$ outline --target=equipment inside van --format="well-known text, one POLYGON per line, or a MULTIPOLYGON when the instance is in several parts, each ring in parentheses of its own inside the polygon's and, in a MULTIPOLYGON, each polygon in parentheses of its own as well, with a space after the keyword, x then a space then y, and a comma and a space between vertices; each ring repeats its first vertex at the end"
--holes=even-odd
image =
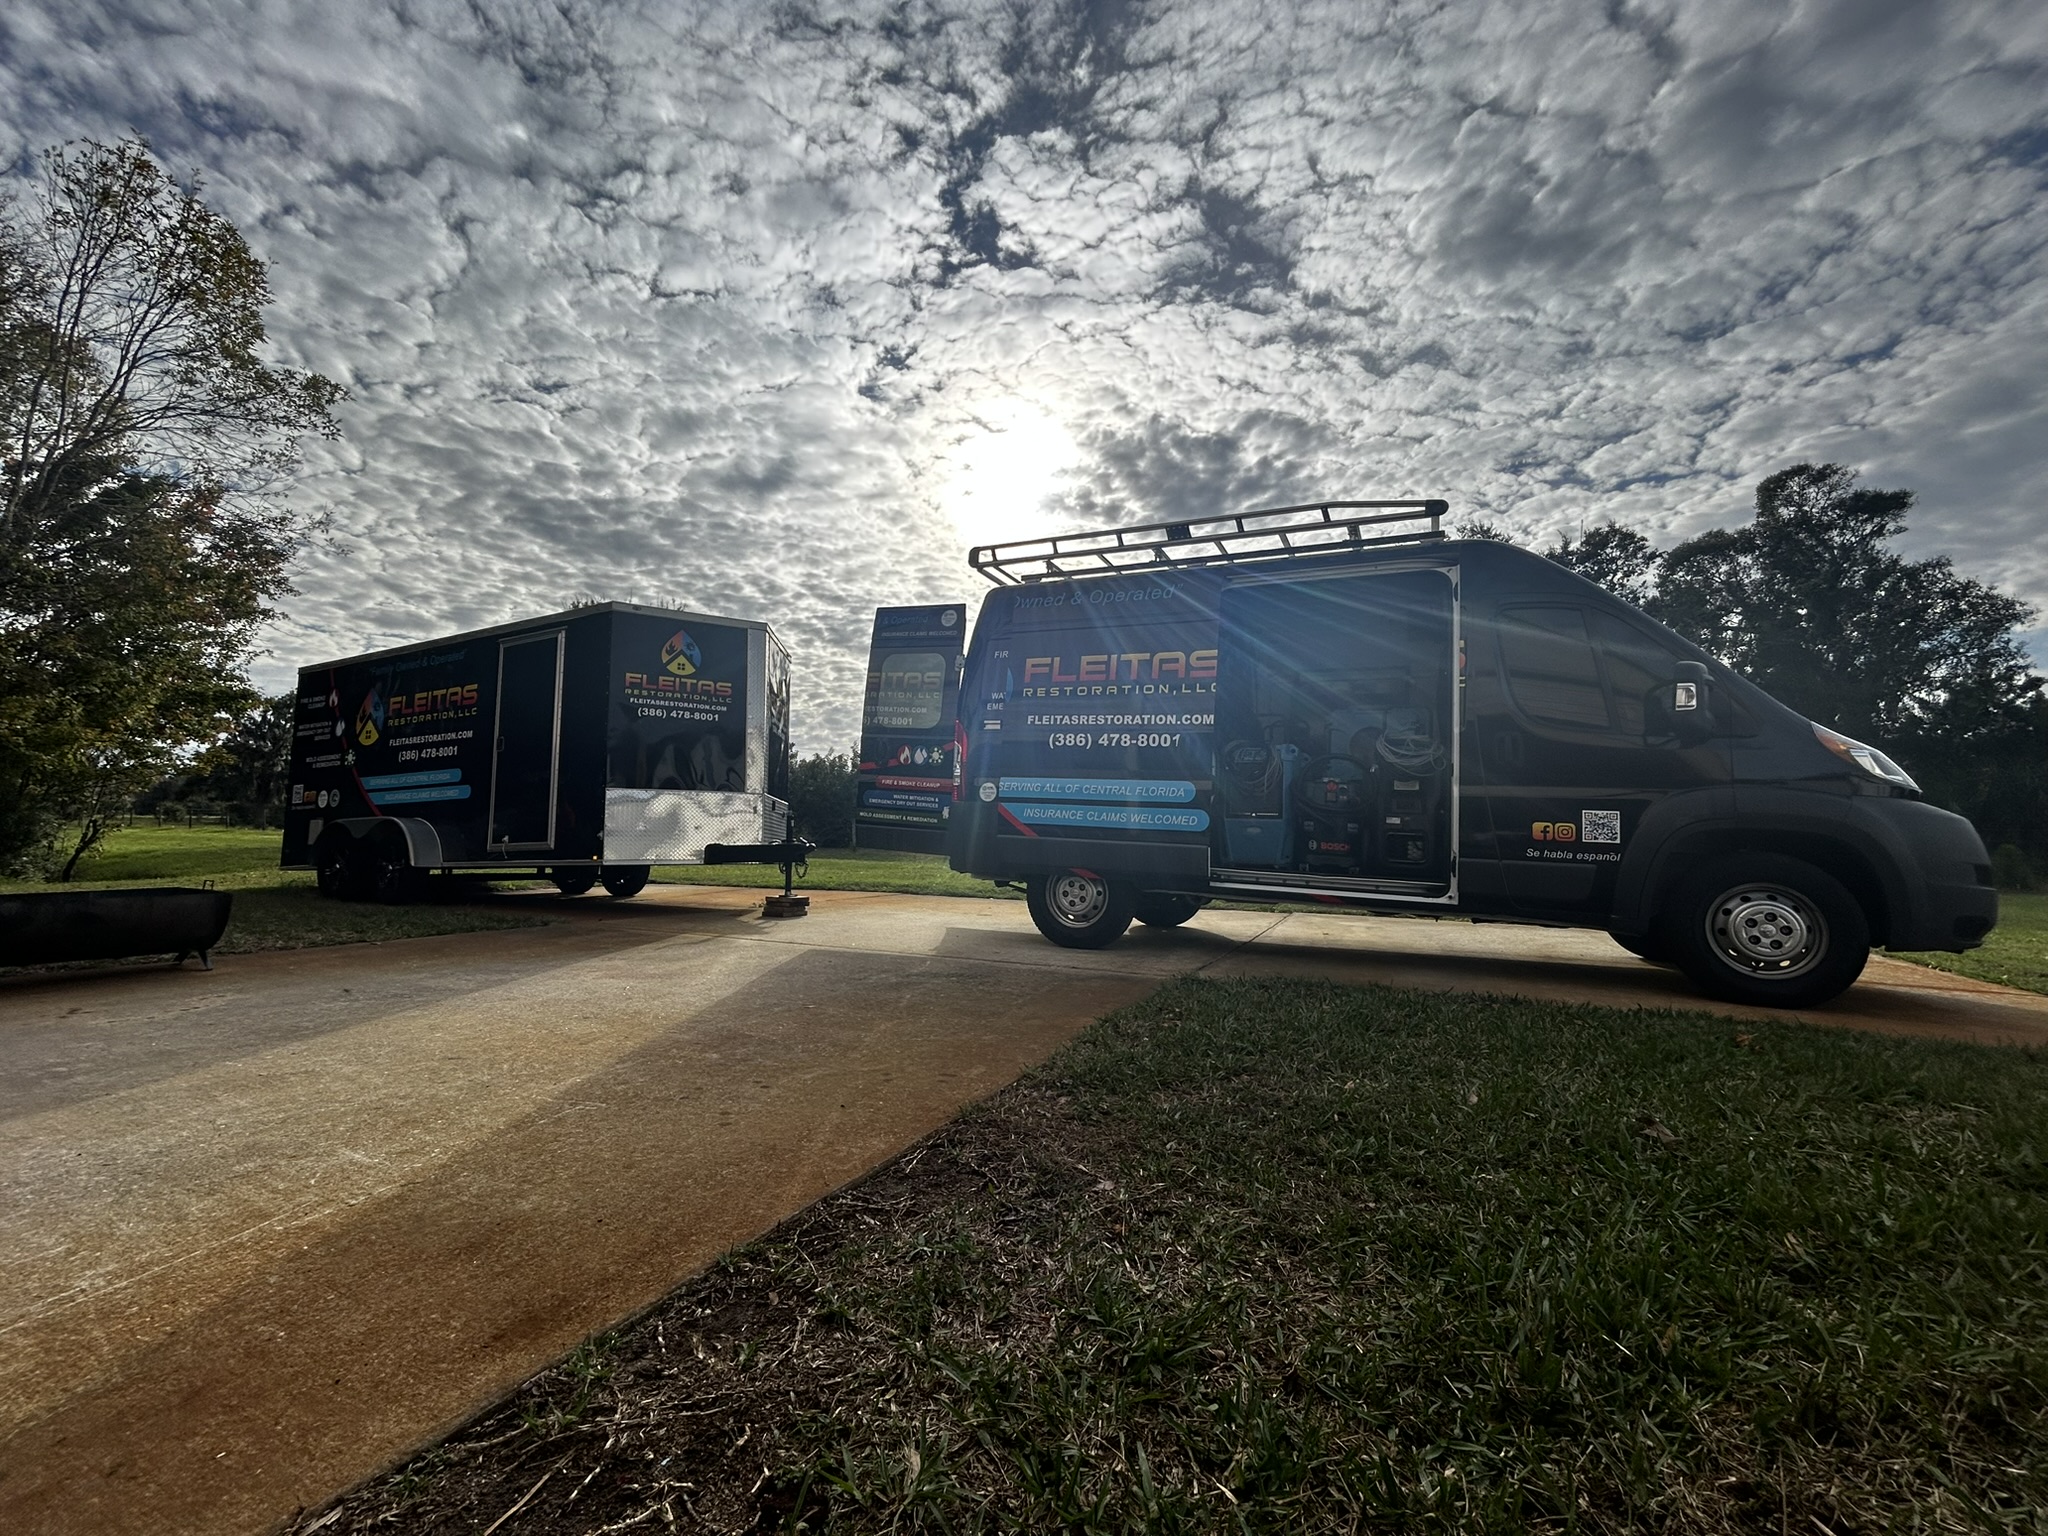
POLYGON ((282 866, 315 869, 323 894, 402 901, 418 893, 427 871, 541 875, 572 896, 601 885, 614 897, 637 895, 655 863, 800 863, 809 846, 788 837, 790 667, 785 649, 766 623, 609 602, 306 668, 299 678, 282 866))
MULTIPOLYGON (((866 846, 944 848, 955 870, 1024 887, 1036 925, 1057 944, 1088 948, 1114 941, 1132 921, 1175 926, 1211 900, 1290 902, 1600 928, 1641 956, 1678 965, 1712 996, 1803 1007, 1836 996, 1859 975, 1871 946, 1958 951, 1979 945, 1998 915, 1987 855, 1968 821, 1923 802, 1913 781, 1879 752, 1805 720, 1635 608, 1550 561, 1502 542, 1446 538, 1444 501, 1331 502, 974 548, 969 562, 991 581, 966 656, 956 720, 921 724, 934 746, 953 736, 961 759, 949 798, 936 771, 908 791, 886 785, 864 746, 857 839, 866 846), (918 793, 924 821, 906 838, 898 793, 918 793)), ((875 665, 899 649, 878 620, 875 665)))

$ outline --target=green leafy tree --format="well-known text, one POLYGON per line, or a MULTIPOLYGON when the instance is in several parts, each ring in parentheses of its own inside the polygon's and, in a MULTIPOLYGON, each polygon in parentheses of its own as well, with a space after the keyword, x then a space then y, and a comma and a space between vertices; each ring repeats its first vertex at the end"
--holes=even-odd
POLYGON ((1568 535, 1561 536, 1557 546, 1544 552, 1546 557, 1640 607, 1654 600, 1660 555, 1644 535, 1610 521, 1583 532, 1576 546, 1568 535))
POLYGON ((1741 529, 1711 531, 1670 550, 1658 564, 1655 611, 1788 704, 1819 722, 1882 742, 1964 740, 1991 727, 2003 712, 2023 705, 2041 687, 2013 633, 2030 615, 2019 601, 1955 573, 1946 558, 1910 562, 1887 546, 1905 527, 1913 492, 1858 489, 1854 472, 1840 465, 1799 464, 1769 477, 1757 486, 1755 520, 1741 529))
POLYGON ((215 739, 256 702, 242 676, 257 631, 289 589, 286 568, 315 525, 272 498, 306 434, 334 436, 339 387, 324 378, 262 363, 267 273, 233 226, 176 183, 139 143, 86 143, 50 153, 38 197, 0 205, 0 868, 38 864, 68 819, 80 827, 60 865, 67 878, 104 835, 111 814, 195 746, 215 739))
POLYGON ((238 817, 252 826, 268 825, 284 808, 297 703, 295 691, 260 701, 236 718, 222 737, 199 758, 198 769, 180 788, 180 798, 200 798, 232 807, 238 817))
POLYGON ((821 847, 846 847, 852 845, 858 763, 851 754, 821 753, 795 760, 791 768, 790 809, 802 835, 821 847))

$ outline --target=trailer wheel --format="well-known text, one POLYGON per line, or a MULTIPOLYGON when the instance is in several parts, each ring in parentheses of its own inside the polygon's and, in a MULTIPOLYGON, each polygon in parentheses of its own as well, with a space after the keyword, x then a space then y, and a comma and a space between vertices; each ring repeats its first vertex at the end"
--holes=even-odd
POLYGON ((1133 914, 1137 921, 1151 927, 1172 928, 1183 925, 1192 919, 1205 903, 1202 898, 1166 893, 1146 893, 1138 896, 1134 902, 1133 914))
POLYGON ((595 886, 599 878, 597 867, 587 866, 556 867, 549 870, 549 877, 564 896, 579 896, 588 892, 595 886))
POLYGON ((383 832, 360 851, 364 862, 364 881, 368 893, 381 902, 396 905, 409 903, 419 896, 421 872, 412 865, 409 847, 403 834, 393 829, 383 832))
POLYGON ((316 885, 321 895, 329 899, 351 901, 361 899, 365 892, 359 851, 355 837, 338 829, 322 838, 316 850, 316 885))
POLYGON ((1774 854, 1749 853, 1717 861, 1686 880, 1676 891, 1655 940, 1701 990, 1724 1000, 1765 1006, 1808 1007, 1829 1001, 1851 986, 1864 968, 1871 944, 1868 920, 1859 904, 1834 877, 1802 861, 1774 854))
POLYGON ((1028 907, 1034 923, 1046 938, 1063 947, 1091 949, 1106 946, 1124 933, 1132 920, 1134 900, 1129 887, 1078 869, 1053 870, 1033 877, 1025 886, 1028 907))
POLYGON ((641 865, 605 866, 600 877, 607 893, 614 898, 623 899, 637 895, 648 883, 650 871, 649 866, 641 865))

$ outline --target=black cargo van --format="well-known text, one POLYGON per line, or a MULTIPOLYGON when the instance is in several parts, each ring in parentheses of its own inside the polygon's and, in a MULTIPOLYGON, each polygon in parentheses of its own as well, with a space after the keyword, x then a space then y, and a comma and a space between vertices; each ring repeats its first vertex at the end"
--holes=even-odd
POLYGON ((1210 900, 1296 902, 1600 928, 1642 956, 1675 964, 1713 996, 1799 1007, 1835 997, 1859 975, 1871 947, 1957 951, 1977 946, 1997 918, 1988 857, 1968 821, 1923 802, 1912 780, 1880 752, 1805 720, 1643 613, 1550 561, 1504 543, 1445 538, 1442 501, 1327 504, 974 549, 970 562, 991 579, 966 657, 959 721, 964 758, 942 844, 956 870, 1024 886, 1037 927, 1054 943, 1087 948, 1114 941, 1132 921, 1175 926, 1210 900))
POLYGON ((607 603, 306 668, 300 672, 282 865, 314 868, 327 895, 401 900, 417 891, 424 872, 538 873, 572 895, 602 884, 615 897, 636 894, 654 863, 779 862, 786 831, 790 758, 788 657, 767 624, 621 603, 607 603))

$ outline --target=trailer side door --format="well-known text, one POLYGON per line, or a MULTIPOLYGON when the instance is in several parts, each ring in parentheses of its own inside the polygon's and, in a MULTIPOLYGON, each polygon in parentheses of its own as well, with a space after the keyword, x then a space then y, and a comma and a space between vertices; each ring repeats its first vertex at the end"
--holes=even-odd
POLYGON ((499 651, 498 692, 489 835, 490 851, 545 850, 554 846, 561 721, 563 634, 560 630, 501 641, 499 651))

